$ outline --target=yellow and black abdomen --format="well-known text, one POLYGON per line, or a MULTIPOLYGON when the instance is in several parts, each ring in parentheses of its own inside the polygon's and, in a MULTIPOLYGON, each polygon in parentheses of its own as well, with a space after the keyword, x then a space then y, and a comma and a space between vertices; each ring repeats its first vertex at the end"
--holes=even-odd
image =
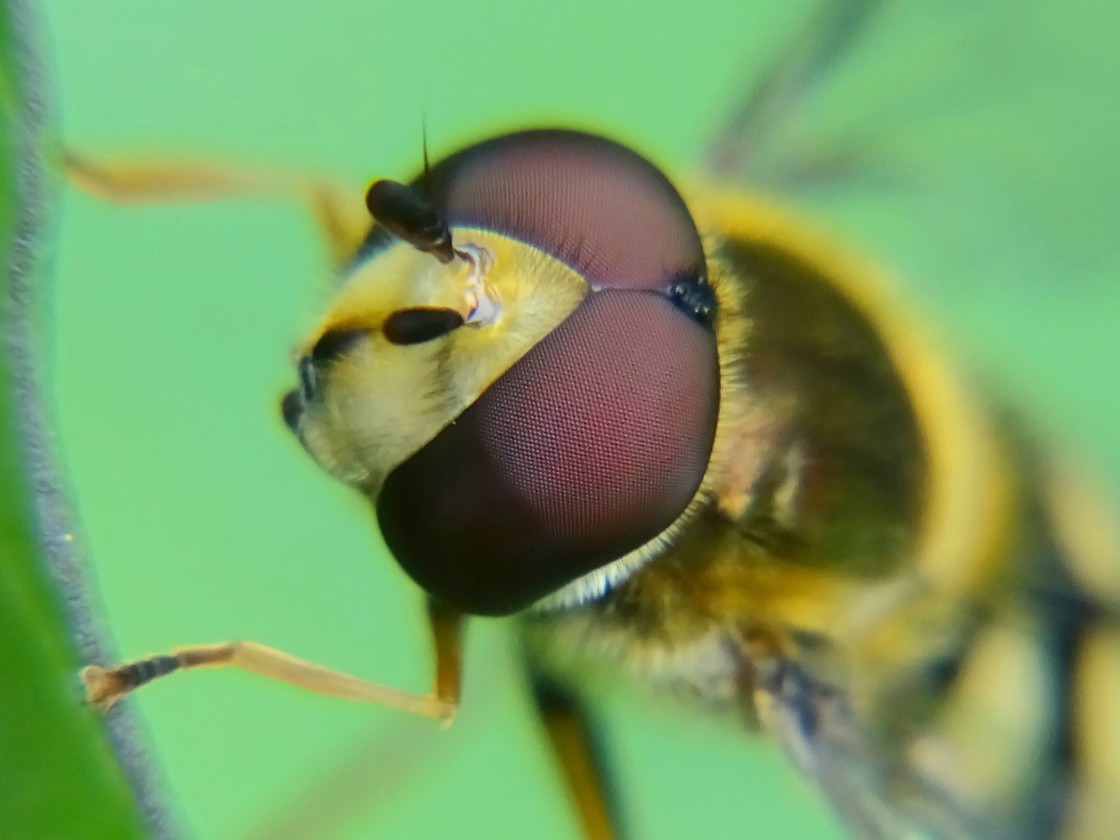
POLYGON ((1000 572, 968 600, 975 604, 971 626, 956 656, 949 660, 924 733, 908 743, 908 757, 925 780, 987 831, 979 836, 1038 838, 1103 838, 1120 836, 1115 817, 1120 799, 1120 615, 1115 588, 1120 579, 1120 554, 1099 500, 1088 501, 1088 486, 1067 477, 1038 443, 1023 436, 1012 422, 1001 426, 1017 491, 1000 572), (1099 515, 1090 519, 1083 505, 1095 505, 1099 515), (1071 503, 1079 508, 1072 521, 1067 510, 1071 503))

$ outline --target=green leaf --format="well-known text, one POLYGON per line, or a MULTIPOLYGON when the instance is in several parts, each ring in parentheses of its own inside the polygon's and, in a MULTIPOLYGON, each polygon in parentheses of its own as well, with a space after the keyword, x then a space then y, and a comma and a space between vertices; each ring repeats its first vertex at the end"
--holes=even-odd
POLYGON ((82 663, 105 652, 90 609, 74 522, 55 460, 40 365, 44 298, 43 251, 55 186, 45 164, 49 123, 42 73, 37 61, 31 3, 10 0, 0 6, 0 253, 3 257, 5 289, 0 301, 4 345, 0 361, 0 727, 0 834, 24 838, 135 838, 168 832, 128 718, 119 712, 106 717, 82 703, 76 676, 82 663))

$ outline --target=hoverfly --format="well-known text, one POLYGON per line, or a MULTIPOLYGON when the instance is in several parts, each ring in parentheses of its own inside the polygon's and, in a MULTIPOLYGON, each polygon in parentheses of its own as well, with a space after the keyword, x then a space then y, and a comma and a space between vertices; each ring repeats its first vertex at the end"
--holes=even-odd
MULTIPOLYGON (((92 698, 104 703, 163 673, 196 665, 238 665, 312 688, 447 718, 457 704, 459 627, 463 616, 519 614, 537 701, 590 836, 608 836, 611 819, 575 674, 589 658, 735 715, 781 742, 859 836, 1002 837, 1109 836, 1097 820, 1120 778, 1112 711, 1119 701, 1113 547, 1084 540, 1081 486, 959 381, 911 320, 854 264, 773 208, 715 190, 675 185, 641 155, 607 137, 549 129, 506 134, 452 152, 405 184, 379 180, 364 196, 370 221, 318 192, 325 230, 345 263, 346 280, 320 323, 300 345, 293 389, 282 404, 283 419, 316 462, 370 499, 393 555, 430 596, 437 663, 432 695, 396 693, 247 643, 199 647, 88 675, 92 698)), ((75 178, 118 197, 167 185, 176 173, 114 171, 74 159, 75 178)), ((216 191, 245 184, 199 169, 175 186, 216 191)))

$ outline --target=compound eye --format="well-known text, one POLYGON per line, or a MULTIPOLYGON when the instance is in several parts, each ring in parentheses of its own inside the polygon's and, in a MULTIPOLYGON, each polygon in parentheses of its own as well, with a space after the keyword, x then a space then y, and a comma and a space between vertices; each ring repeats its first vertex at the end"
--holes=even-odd
MULTIPOLYGON (((385 245, 386 230, 426 248, 442 240, 442 228, 479 227, 536 248, 585 278, 590 293, 568 318, 503 373, 476 401, 386 478, 377 500, 378 517, 389 548, 405 570, 432 595, 469 614, 501 614, 516 611, 646 545, 670 529, 697 497, 710 457, 719 405, 719 370, 715 332, 717 300, 707 278, 707 263, 700 234, 682 197, 654 164, 611 140, 570 131, 538 130, 498 137, 460 151, 439 162, 414 183, 412 195, 396 187, 379 187, 370 199, 379 222, 362 249, 368 254, 385 245)), ((459 325, 455 318, 397 313, 385 333, 400 343, 427 340, 459 325)))
POLYGON ((661 171, 634 151, 601 137, 564 130, 534 130, 503 136, 469 147, 439 162, 418 179, 408 199, 399 185, 378 188, 378 195, 370 194, 384 216, 387 204, 390 218, 407 220, 386 228, 398 236, 409 236, 408 229, 428 231, 423 237, 413 233, 410 240, 437 239, 438 225, 482 227, 536 246, 577 270, 595 288, 666 290, 679 277, 703 277, 705 263, 701 239, 684 201, 661 171))
POLYGON ((389 475, 377 503, 378 516, 387 545, 407 572, 429 592, 464 611, 477 614, 502 614, 518 610, 571 581, 625 555, 661 534, 686 509, 700 486, 710 456, 719 401, 718 362, 712 332, 658 294, 605 291, 588 299, 572 316, 503 375, 449 427, 389 475))
POLYGON ((433 340, 451 332, 464 324, 463 316, 458 311, 446 308, 418 307, 396 311, 388 317, 382 327, 383 334, 390 343, 398 345, 409 345, 422 343, 433 340))

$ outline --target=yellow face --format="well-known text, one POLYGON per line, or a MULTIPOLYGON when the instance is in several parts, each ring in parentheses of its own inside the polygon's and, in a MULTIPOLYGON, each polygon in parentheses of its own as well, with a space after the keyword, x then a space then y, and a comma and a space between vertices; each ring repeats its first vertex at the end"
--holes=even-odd
POLYGON ((458 259, 446 264, 404 242, 397 242, 355 266, 319 326, 300 345, 302 387, 297 396, 289 396, 289 423, 307 450, 324 469, 374 498, 386 475, 423 446, 467 408, 488 386, 577 308, 590 289, 584 278, 555 258, 531 246, 483 229, 456 228, 452 231, 457 247, 478 257, 477 261, 458 259), (464 325, 427 340, 402 345, 391 340, 385 328, 395 314, 418 309, 450 310, 462 314, 464 325), (315 349, 325 335, 352 334, 345 351, 315 361, 315 349))

